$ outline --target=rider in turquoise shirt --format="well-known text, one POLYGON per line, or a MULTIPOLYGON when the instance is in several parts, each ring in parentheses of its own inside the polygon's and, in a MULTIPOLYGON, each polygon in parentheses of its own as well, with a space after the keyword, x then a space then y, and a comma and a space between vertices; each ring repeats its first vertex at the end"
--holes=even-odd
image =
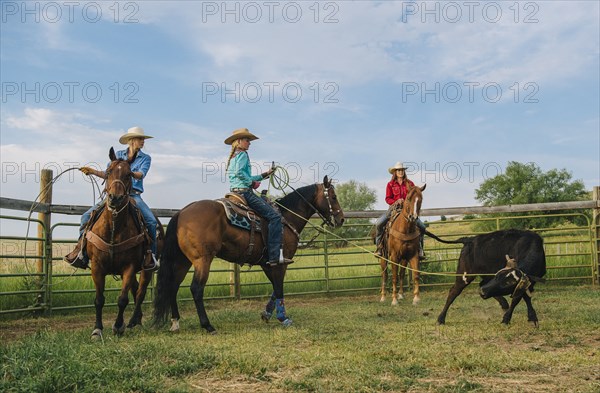
POLYGON ((234 130, 232 135, 225 140, 225 144, 233 146, 232 147, 226 169, 230 183, 230 191, 238 193, 244 197, 248 206, 263 218, 268 221, 268 239, 267 243, 268 253, 267 265, 272 266, 279 264, 285 264, 292 263, 292 260, 283 257, 283 248, 282 244, 283 230, 281 214, 265 201, 254 193, 254 188, 258 188, 258 182, 271 176, 276 169, 272 168, 267 172, 253 176, 251 174, 251 167, 247 151, 250 146, 250 141, 259 139, 245 128, 234 130))
POLYGON ((228 169, 228 175, 230 183, 230 188, 248 188, 252 186, 252 182, 263 180, 263 175, 251 175, 251 167, 249 157, 247 151, 240 151, 231 158, 228 169))

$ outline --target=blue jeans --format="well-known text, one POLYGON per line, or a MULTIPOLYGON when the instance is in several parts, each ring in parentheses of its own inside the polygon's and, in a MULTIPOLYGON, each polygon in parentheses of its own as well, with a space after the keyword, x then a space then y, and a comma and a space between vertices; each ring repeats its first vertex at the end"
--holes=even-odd
MULTIPOLYGON (((130 197, 135 200, 137 206, 140 210, 152 241, 151 250, 155 255, 157 251, 156 240, 157 221, 147 204, 144 202, 139 194, 131 194, 130 197)), ((91 217, 92 212, 105 202, 101 201, 89 209, 82 215, 81 219, 80 236, 81 236, 86 225, 89 221, 91 217)))
POLYGON ((280 251, 282 245, 282 240, 283 230, 281 216, 277 211, 261 198, 254 194, 253 190, 249 190, 242 194, 246 200, 249 207, 251 208, 262 217, 268 221, 268 255, 270 261, 279 261, 280 251))

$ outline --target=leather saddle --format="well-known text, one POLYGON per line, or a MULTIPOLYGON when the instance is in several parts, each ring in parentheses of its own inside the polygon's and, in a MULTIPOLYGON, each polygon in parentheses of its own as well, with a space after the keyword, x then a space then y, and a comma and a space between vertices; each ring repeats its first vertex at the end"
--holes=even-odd
MULTIPOLYGON (((145 241, 148 248, 150 248, 151 238, 147 232, 147 229, 142 214, 132 198, 127 208, 130 215, 134 218, 134 222, 137 232, 139 235, 122 243, 120 248, 128 248, 132 242, 134 246, 141 241, 145 241)), ((82 248, 85 250, 88 239, 102 250, 106 249, 105 242, 92 232, 91 229, 101 216, 106 207, 106 206, 103 202, 96 210, 92 211, 90 219, 84 228, 82 248)))

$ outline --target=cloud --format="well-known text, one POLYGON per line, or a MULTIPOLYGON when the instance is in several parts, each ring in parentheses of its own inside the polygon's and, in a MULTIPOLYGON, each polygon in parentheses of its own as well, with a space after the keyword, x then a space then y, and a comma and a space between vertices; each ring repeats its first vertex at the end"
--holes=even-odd
MULTIPOLYGON (((277 13, 272 24, 262 18, 258 23, 249 23, 243 15, 243 8, 238 11, 239 22, 235 22, 235 12, 226 15, 221 9, 215 15, 204 15, 201 4, 191 4, 184 10, 174 7, 168 12, 161 8, 161 17, 150 12, 153 21, 200 55, 199 61, 209 60, 213 66, 196 68, 193 78, 198 82, 209 80, 266 81, 335 81, 347 87, 366 85, 378 80, 405 81, 449 81, 497 82, 509 86, 516 82, 534 82, 552 85, 574 76, 583 69, 597 64, 598 44, 597 29, 598 3, 558 2, 531 3, 538 8, 525 8, 524 4, 493 3, 501 7, 502 18, 495 22, 492 12, 486 17, 481 6, 475 9, 472 24, 468 19, 468 8, 459 2, 463 15, 458 23, 451 23, 441 10, 438 24, 430 14, 422 23, 424 12, 406 18, 407 2, 335 2, 337 23, 322 23, 323 12, 318 23, 314 22, 314 13, 307 2, 302 4, 304 16, 298 23, 288 23, 277 13), (206 19, 206 23, 198 23, 199 14, 206 19), (525 19, 538 22, 524 24, 525 19), (177 20, 176 25, 167 20, 177 20)), ((444 3, 433 2, 430 6, 445 7, 444 3)), ((143 9, 152 10, 151 3, 143 9)))

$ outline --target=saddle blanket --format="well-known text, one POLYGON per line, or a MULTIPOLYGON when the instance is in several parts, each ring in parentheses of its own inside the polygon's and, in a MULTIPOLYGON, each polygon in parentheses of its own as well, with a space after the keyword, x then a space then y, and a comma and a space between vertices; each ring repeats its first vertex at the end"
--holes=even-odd
POLYGON ((227 218, 231 224, 238 227, 249 231, 253 228, 256 232, 262 232, 261 223, 261 218, 255 214, 255 212, 251 210, 246 206, 234 203, 228 199, 224 198, 215 200, 223 205, 227 218))

